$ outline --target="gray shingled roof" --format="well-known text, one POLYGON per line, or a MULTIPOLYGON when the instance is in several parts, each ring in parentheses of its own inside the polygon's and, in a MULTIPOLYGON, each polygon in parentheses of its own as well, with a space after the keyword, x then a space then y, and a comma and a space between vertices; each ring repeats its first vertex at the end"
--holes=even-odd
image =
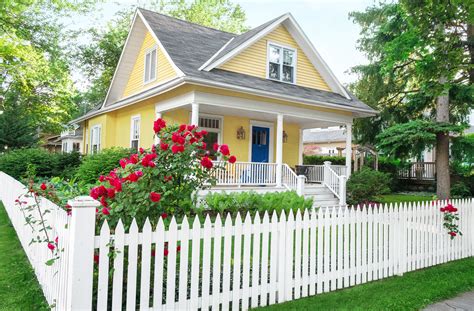
POLYGON ((346 138, 346 136, 345 129, 335 129, 333 130, 314 131, 306 130, 303 133, 303 143, 319 143, 340 142, 344 142, 346 138))
POLYGON ((198 69, 232 38, 236 37, 226 49, 231 50, 235 48, 234 44, 243 43, 280 17, 272 20, 260 26, 241 35, 237 35, 188 22, 144 9, 139 9, 142 14, 166 50, 177 67, 188 77, 229 84, 282 95, 289 95, 305 99, 330 103, 349 107, 362 109, 375 112, 374 110, 351 95, 352 99, 350 100, 339 94, 260 78, 219 69, 214 69, 210 71, 202 71, 198 69))

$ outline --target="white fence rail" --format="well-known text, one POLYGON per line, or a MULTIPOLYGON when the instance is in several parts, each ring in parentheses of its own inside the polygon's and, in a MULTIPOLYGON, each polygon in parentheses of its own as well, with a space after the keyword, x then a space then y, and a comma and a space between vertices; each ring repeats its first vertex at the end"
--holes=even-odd
MULTIPOLYGON (((324 182, 324 165, 302 165, 306 171, 305 177, 306 176, 307 177, 307 181, 311 183, 315 182, 317 183, 322 182, 320 183, 324 182)), ((331 169, 338 175, 343 175, 347 176, 346 171, 346 166, 342 165, 331 165, 331 169)))
POLYGON ((227 215, 224 222, 218 215, 213 221, 208 216, 203 224, 197 217, 189 221, 185 217, 179 225, 173 217, 168 227, 160 219, 156 228, 152 228, 148 219, 140 230, 134 220, 128 230, 120 223, 112 229, 104 222, 99 235, 95 235, 96 219, 95 212, 96 202, 86 198, 70 201, 73 208, 70 228, 61 233, 59 229, 68 221, 58 212, 53 216, 59 219, 53 226, 67 247, 56 266, 49 267, 44 264, 49 254, 44 244, 29 244, 29 232, 19 211, 14 204, 16 194, 22 193, 22 185, 4 174, 0 174, 2 185, 0 194, 49 302, 56 302, 59 310, 67 309, 128 310, 144 309, 217 310, 245 310, 252 307, 264 306, 347 287, 474 255, 474 200, 454 200, 450 202, 460 211, 459 227, 463 234, 451 240, 443 224, 442 214, 439 210, 446 202, 431 202, 363 208, 340 207, 285 214, 246 215, 243 221, 239 215, 234 219, 227 215), (98 253, 100 262, 93 269, 93 256, 98 253))
POLYGON ((324 184, 340 201, 341 206, 346 204, 346 176, 340 175, 333 170, 329 162, 325 162, 324 169, 324 184))
MULTIPOLYGON (((57 310, 65 310, 67 303, 67 287, 69 252, 68 242, 70 232, 67 227, 69 223, 70 218, 65 211, 46 199, 41 199, 42 210, 49 210, 50 212, 43 215, 47 225, 51 227, 49 231, 50 239, 58 238, 58 248, 63 250, 59 253, 59 259, 55 260, 53 265, 49 266, 45 263, 53 257, 52 252, 48 249, 46 243, 29 243, 39 235, 43 236, 41 231, 42 227, 38 223, 28 225, 21 209, 15 202, 19 197, 27 192, 26 187, 21 183, 3 172, 0 172, 0 198, 15 229, 20 242, 32 266, 47 301, 51 305, 55 305, 57 310)), ((35 199, 23 197, 19 199, 24 202, 27 202, 22 205, 31 205, 35 199)), ((36 211, 32 211, 36 218, 40 218, 36 211)))

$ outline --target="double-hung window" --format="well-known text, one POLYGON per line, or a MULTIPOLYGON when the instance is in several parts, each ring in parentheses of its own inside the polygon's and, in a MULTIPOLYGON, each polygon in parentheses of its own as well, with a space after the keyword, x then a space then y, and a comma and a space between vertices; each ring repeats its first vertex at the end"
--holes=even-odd
POLYGON ((295 83, 296 61, 296 50, 270 43, 268 45, 268 78, 274 80, 290 83, 295 83))
POLYGON ((155 47, 146 52, 145 56, 144 67, 145 65, 144 72, 144 83, 148 83, 156 79, 157 56, 157 48, 155 47))
POLYGON ((204 141, 206 144, 206 149, 210 154, 212 159, 216 160, 215 152, 213 148, 214 143, 220 144, 221 140, 222 126, 222 117, 214 116, 200 115, 199 120, 199 128, 207 130, 208 134, 204 136, 204 141))
POLYGON ((101 127, 100 125, 96 125, 91 128, 90 132, 91 150, 90 150, 92 154, 97 153, 100 151, 101 145, 101 127))
POLYGON ((131 122, 130 141, 131 139, 130 145, 131 149, 136 150, 138 150, 139 146, 140 132, 140 116, 135 116, 131 118, 131 122))

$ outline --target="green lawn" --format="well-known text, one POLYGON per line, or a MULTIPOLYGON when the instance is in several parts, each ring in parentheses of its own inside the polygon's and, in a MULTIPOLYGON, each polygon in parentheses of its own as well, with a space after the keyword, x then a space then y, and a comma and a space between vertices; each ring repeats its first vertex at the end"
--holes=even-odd
POLYGON ((0 202, 0 310, 49 310, 48 306, 38 282, 25 254, 16 235, 14 228, 12 227, 3 205, 0 202))
POLYGON ((414 194, 406 193, 392 193, 394 194, 390 194, 378 196, 376 201, 382 203, 389 203, 408 202, 412 202, 431 201, 433 198, 433 194, 423 193, 412 193, 414 194))
POLYGON ((418 310, 432 303, 456 296, 458 294, 474 289, 474 258, 468 258, 433 267, 408 273, 401 277, 393 277, 329 293, 318 295, 264 308, 270 310, 418 310))

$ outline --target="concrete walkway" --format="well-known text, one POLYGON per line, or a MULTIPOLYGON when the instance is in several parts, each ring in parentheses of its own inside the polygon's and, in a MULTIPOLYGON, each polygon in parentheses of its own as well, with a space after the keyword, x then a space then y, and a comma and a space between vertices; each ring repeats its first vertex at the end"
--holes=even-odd
POLYGON ((474 291, 470 291, 453 298, 431 305, 424 309, 428 311, 464 311, 462 310, 470 311, 474 311, 474 291))

